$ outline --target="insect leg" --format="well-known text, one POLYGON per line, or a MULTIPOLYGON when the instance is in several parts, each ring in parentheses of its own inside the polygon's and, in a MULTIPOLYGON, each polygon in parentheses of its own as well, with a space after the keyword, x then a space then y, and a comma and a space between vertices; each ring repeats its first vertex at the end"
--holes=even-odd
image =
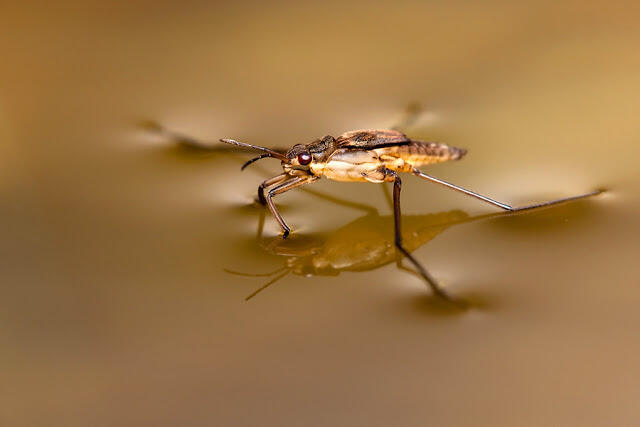
POLYGON ((290 175, 284 173, 268 179, 264 181, 259 185, 258 190, 258 197, 259 201, 262 205, 266 205, 266 201, 264 193, 265 188, 282 182, 286 180, 290 175))
POLYGON ((290 234, 290 229, 280 214, 272 200, 273 196, 283 193, 299 186, 315 181, 317 177, 296 177, 277 185, 268 191, 266 198, 266 203, 283 230, 283 238, 286 238, 290 234))
POLYGON ((598 190, 588 193, 554 200, 520 207, 513 207, 509 205, 492 199, 469 190, 434 177, 424 173, 414 168, 412 172, 415 176, 428 180, 460 192, 478 199, 507 211, 513 212, 526 210, 553 205, 560 203, 597 195, 603 192, 603 190, 598 190))
MULTIPOLYGON (((411 254, 402 246, 401 218, 400 195, 402 183, 398 174, 394 171, 386 169, 385 172, 387 177, 392 177, 394 186, 393 191, 394 218, 395 234, 395 245, 402 255, 410 261, 422 277, 429 285, 433 292, 439 296, 449 300, 449 298, 440 288, 435 280, 411 254)), ((399 267, 401 265, 398 261, 399 267)))

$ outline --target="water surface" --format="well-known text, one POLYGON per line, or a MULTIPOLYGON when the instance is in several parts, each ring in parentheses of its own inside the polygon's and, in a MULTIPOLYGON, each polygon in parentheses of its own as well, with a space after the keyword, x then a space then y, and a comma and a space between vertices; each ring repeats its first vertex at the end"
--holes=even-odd
POLYGON ((639 140, 637 97, 640 85, 638 10, 633 2, 592 4, 426 3, 386 3, 195 3, 178 5, 137 2, 106 7, 98 2, 36 7, 22 2, 3 6, 0 23, 8 36, 0 39, 5 67, 0 70, 0 179, 2 279, 0 302, 1 421, 7 425, 552 425, 631 425, 640 417, 638 276, 639 140), (397 267, 392 248, 392 212, 380 185, 320 182, 277 198, 294 233, 289 241, 279 240, 277 223, 253 202, 258 182, 279 172, 279 163, 269 159, 240 172, 249 154, 189 149, 138 125, 145 119, 208 142, 224 136, 280 148, 353 129, 391 126, 409 102, 421 102, 427 112, 406 131, 414 138, 446 142, 470 150, 463 161, 426 168, 429 173, 515 205, 607 188, 604 195, 538 211, 503 217, 484 204, 411 177, 404 178, 402 198, 407 243, 452 300, 439 299, 420 278, 397 267), (280 280, 255 294, 274 277, 280 280))

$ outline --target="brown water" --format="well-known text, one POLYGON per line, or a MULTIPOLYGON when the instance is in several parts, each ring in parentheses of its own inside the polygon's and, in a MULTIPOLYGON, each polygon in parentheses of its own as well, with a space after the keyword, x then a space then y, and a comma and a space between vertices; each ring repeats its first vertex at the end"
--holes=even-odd
POLYGON ((2 68, 0 72, 0 195, 2 279, 0 303, 0 424, 8 426, 75 425, 109 426, 238 425, 532 425, 635 425, 640 417, 640 389, 639 170, 640 10, 635 2, 538 2, 534 5, 500 2, 394 2, 365 3, 232 2, 32 4, 21 2, 0 6, 2 68), (475 218, 495 211, 477 201, 408 176, 403 182, 406 242, 454 302, 437 299, 421 279, 397 268, 391 248, 391 212, 381 186, 324 182, 279 197, 282 213, 295 230, 290 240, 280 241, 276 222, 267 213, 262 234, 258 233, 264 211, 252 204, 257 184, 280 169, 276 161, 266 160, 241 173, 239 167, 249 155, 191 150, 137 126, 144 118, 204 140, 231 137, 259 144, 284 147, 347 130, 390 126, 410 100, 422 103, 428 111, 407 132, 416 138, 446 142, 470 150, 464 161, 430 167, 428 172, 506 202, 520 204, 607 188, 599 197, 520 215, 475 218), (272 278, 280 280, 244 301, 272 278), (354 204, 336 203, 319 192, 354 204), (274 275, 250 277, 231 272, 274 275))

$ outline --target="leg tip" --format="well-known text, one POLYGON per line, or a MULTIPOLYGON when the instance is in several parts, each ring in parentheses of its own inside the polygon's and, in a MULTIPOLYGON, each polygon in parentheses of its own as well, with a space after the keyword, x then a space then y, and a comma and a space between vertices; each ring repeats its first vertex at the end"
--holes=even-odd
POLYGON ((290 230, 286 229, 288 230, 284 230, 282 237, 284 239, 285 239, 289 236, 290 232, 290 230))

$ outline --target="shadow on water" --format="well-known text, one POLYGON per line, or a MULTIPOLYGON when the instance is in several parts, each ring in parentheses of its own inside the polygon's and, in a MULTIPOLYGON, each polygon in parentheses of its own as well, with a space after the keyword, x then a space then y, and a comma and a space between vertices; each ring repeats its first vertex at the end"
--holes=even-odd
MULTIPOLYGON (((210 158, 221 155, 230 155, 243 160, 243 153, 248 153, 255 154, 255 151, 250 150, 240 146, 233 146, 216 141, 204 141, 193 137, 167 128, 158 122, 151 120, 142 120, 137 123, 139 129, 150 134, 166 139, 170 143, 166 148, 168 154, 181 158, 187 159, 202 158, 210 158)), ((274 148, 275 151, 287 152, 287 148, 274 148)))
POLYGON ((492 295, 491 300, 485 295, 470 294, 460 298, 466 303, 463 305, 457 305, 451 304, 431 294, 423 294, 410 295, 410 297, 401 299, 399 306, 406 312, 407 306, 409 311, 421 314, 427 314, 431 316, 442 317, 454 316, 466 313, 471 309, 478 311, 486 311, 495 308, 496 304, 492 295))

